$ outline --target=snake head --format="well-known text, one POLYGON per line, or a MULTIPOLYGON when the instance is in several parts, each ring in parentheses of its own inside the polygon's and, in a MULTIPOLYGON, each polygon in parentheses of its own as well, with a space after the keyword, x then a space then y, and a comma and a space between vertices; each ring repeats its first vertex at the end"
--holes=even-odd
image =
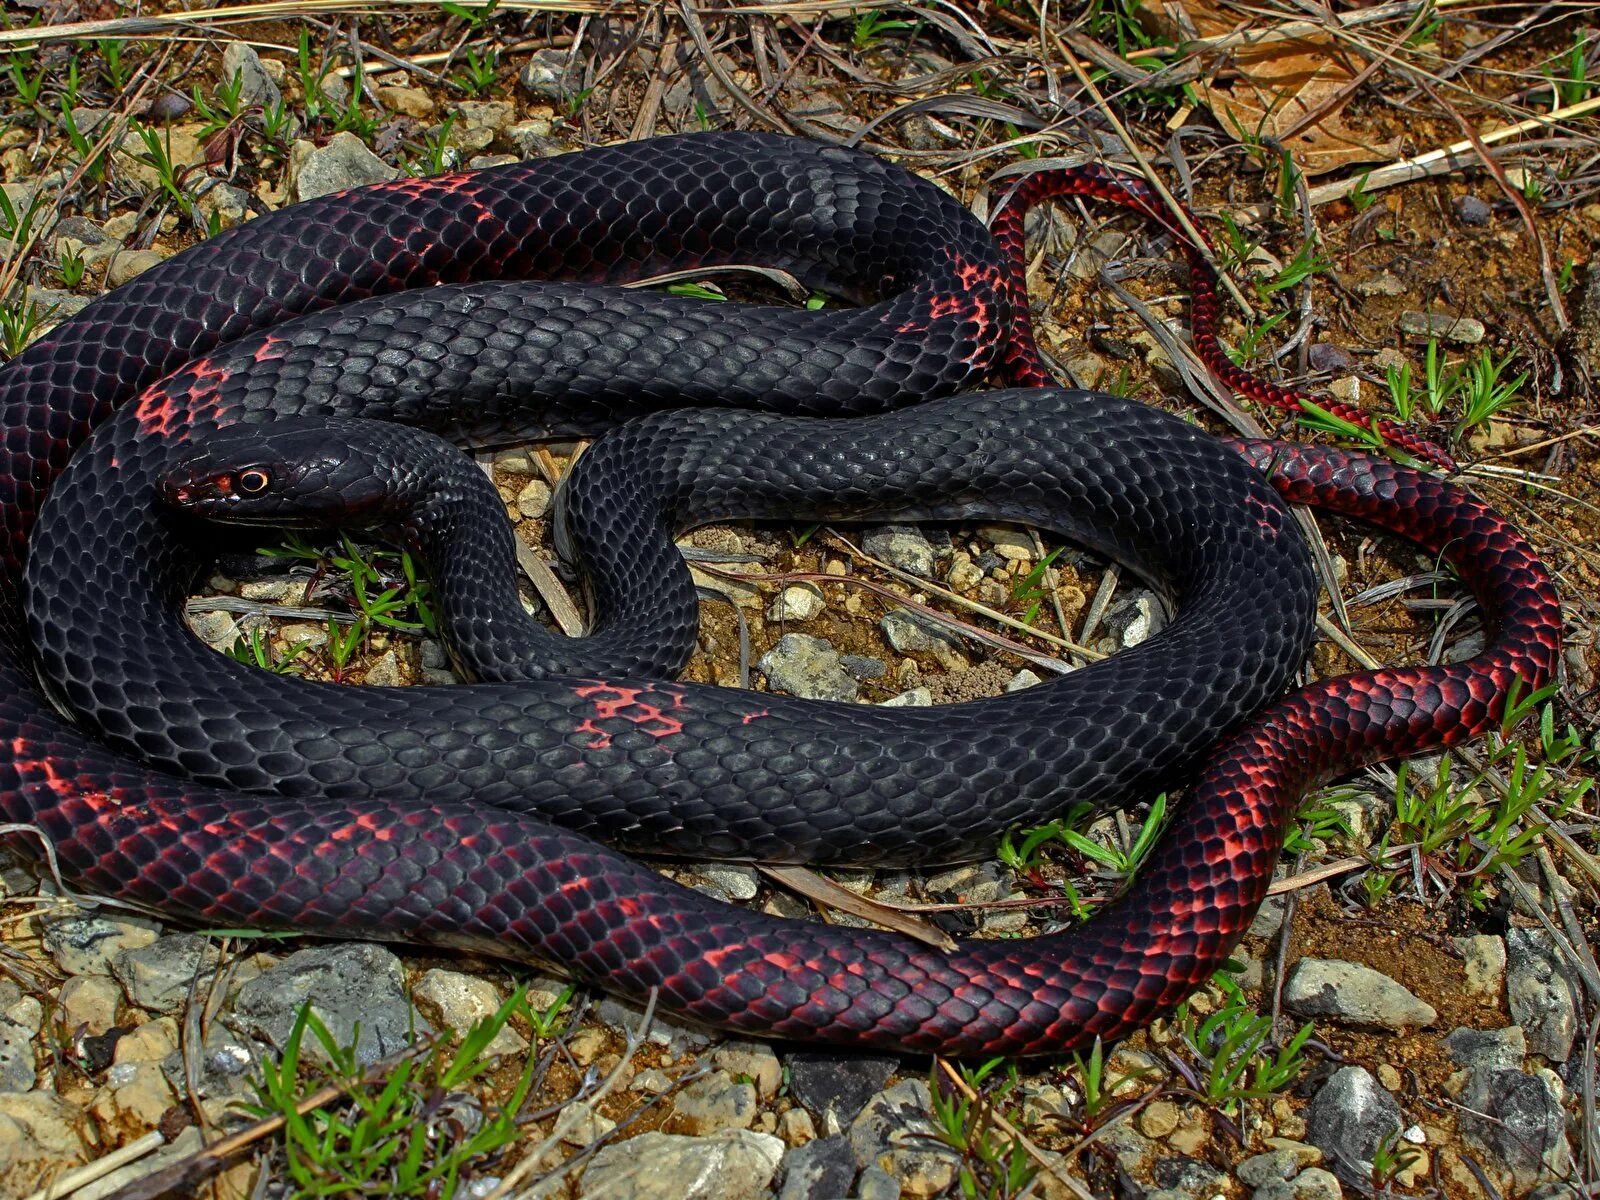
POLYGON ((199 517, 231 523, 285 526, 373 525, 383 523, 397 501, 396 477, 380 443, 367 440, 368 427, 385 428, 379 422, 291 417, 266 424, 240 424, 219 429, 184 447, 158 482, 160 497, 170 507, 199 517))

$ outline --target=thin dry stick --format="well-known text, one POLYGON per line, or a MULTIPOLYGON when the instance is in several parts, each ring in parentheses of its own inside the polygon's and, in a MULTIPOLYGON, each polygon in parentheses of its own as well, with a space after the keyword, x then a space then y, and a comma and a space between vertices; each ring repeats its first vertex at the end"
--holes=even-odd
MULTIPOLYGON (((1408 159, 1398 161, 1359 175, 1310 189, 1309 200, 1314 207, 1345 198, 1358 191, 1369 194, 1402 184, 1450 172, 1464 165, 1475 149, 1473 140, 1463 140, 1408 159)), ((1501 128, 1477 134, 1477 139, 1485 147, 1514 139, 1536 129, 1546 128, 1600 110, 1600 95, 1575 104, 1556 109, 1501 128)), ((1270 217, 1276 209, 1271 203, 1233 210, 1232 216, 1239 223, 1253 223, 1270 217)))
POLYGON ((161 1133, 153 1131, 93 1161, 60 1176, 46 1187, 30 1194, 25 1200, 55 1200, 59 1197, 64 1197, 158 1149, 167 1142, 161 1133))

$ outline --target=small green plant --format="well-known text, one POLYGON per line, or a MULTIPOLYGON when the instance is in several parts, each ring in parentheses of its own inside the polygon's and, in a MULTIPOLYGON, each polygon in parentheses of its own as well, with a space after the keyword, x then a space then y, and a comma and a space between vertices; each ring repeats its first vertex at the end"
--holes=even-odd
POLYGON ((328 572, 340 578, 356 619, 342 623, 329 619, 323 653, 329 674, 335 681, 342 681, 360 649, 365 646, 378 628, 405 634, 427 633, 437 637, 437 620, 431 604, 431 586, 418 575, 413 558, 403 551, 363 550, 347 537, 342 537, 338 548, 327 552, 312 546, 297 536, 291 536, 284 544, 259 551, 270 557, 290 558, 313 562, 318 572, 328 572), (395 580, 394 570, 382 565, 391 562, 398 566, 399 580, 395 580))
POLYGON ((487 1049, 514 1014, 528 1007, 520 989, 491 1016, 475 1024, 458 1042, 449 1036, 420 1052, 390 1062, 378 1073, 361 1065, 354 1044, 340 1045, 308 1003, 302 1008, 286 1042, 280 1063, 262 1066, 253 1115, 282 1119, 286 1170, 296 1197, 455 1196, 477 1167, 521 1135, 516 1115, 533 1083, 537 1059, 531 1055, 503 1105, 483 1106, 464 1089, 483 1076, 494 1062, 487 1049), (339 1085, 345 1098, 301 1111, 310 1095, 328 1083, 339 1085), (326 1064, 312 1062, 303 1052, 308 1032, 324 1053, 326 1064), (451 1106, 478 1110, 470 1123, 448 1119, 451 1106))
POLYGON ((464 70, 453 77, 452 81, 471 97, 486 93, 494 86, 499 65, 499 51, 493 48, 480 55, 476 49, 468 48, 464 58, 464 70))
POLYGON ((30 343, 37 332, 57 311, 54 305, 42 309, 36 299, 0 301, 0 353, 7 359, 14 358, 30 343))
POLYGON ((1025 603, 1029 605, 1020 619, 1024 625, 1031 625, 1036 618, 1043 601, 1051 594, 1045 582, 1047 572, 1065 547, 1059 547, 1050 552, 1037 563, 1022 578, 1012 580, 1012 600, 1017 603, 1025 603))
POLYGON ((1222 993, 1220 1007, 1202 1020, 1196 1017, 1188 1000, 1179 1006, 1175 1017, 1183 1043, 1197 1062, 1201 1096, 1233 1113, 1244 1100, 1269 1098, 1287 1089, 1305 1067, 1303 1048, 1314 1028, 1309 1022, 1281 1046, 1271 1044, 1272 1020, 1254 1010, 1238 985, 1225 973, 1218 973, 1211 982, 1222 993))
POLYGON ((1229 359, 1239 366, 1245 366, 1254 360, 1260 353, 1264 339, 1288 317, 1287 311, 1280 311, 1259 320, 1246 322, 1244 331, 1236 346, 1223 348, 1229 359))
POLYGON ((229 656, 246 665, 281 674, 293 673, 299 670, 298 660, 308 647, 306 643, 297 644, 287 655, 280 659, 275 655, 269 633, 259 628, 255 628, 238 637, 228 651, 229 656))
POLYGON ((1404 1141, 1401 1130, 1395 1129, 1384 1134, 1373 1153, 1371 1177, 1374 1186, 1380 1193, 1388 1190, 1397 1177, 1419 1161, 1421 1152, 1404 1141))
POLYGON ((263 137, 270 143, 280 147, 286 145, 295 121, 286 101, 281 99, 263 106, 261 114, 261 128, 263 137))
POLYGON ((1264 302, 1277 293, 1298 286, 1316 274, 1326 271, 1332 266, 1332 260, 1318 254, 1315 242, 1309 239, 1299 247, 1294 257, 1269 279, 1256 277, 1253 281, 1259 299, 1264 302))
POLYGON ((1597 86, 1591 75, 1593 68, 1589 61, 1590 36, 1579 30, 1574 32, 1571 47, 1548 62, 1540 71, 1549 84, 1556 104, 1563 107, 1579 104, 1596 92, 1597 86))
POLYGON ((1284 847, 1285 853, 1293 855, 1315 853, 1317 841, 1326 842, 1337 837, 1349 838, 1353 835, 1348 820, 1338 810, 1314 801, 1307 801, 1297 813, 1295 823, 1291 825, 1284 847))
POLYGON ((81 251, 75 247, 61 249, 58 269, 63 285, 69 289, 74 289, 82 283, 86 272, 86 263, 81 251))
POLYGON ((913 29, 916 25, 912 21, 891 18, 882 10, 869 10, 856 16, 852 32, 851 41, 852 48, 858 51, 868 49, 886 34, 913 29))
POLYGON ((113 93, 121 93, 127 86, 131 78, 131 71, 122 56, 126 43, 119 39, 99 39, 94 44, 101 60, 101 75, 113 93))
POLYGON ((242 72, 236 72, 231 80, 219 82, 214 94, 214 101, 208 101, 197 84, 190 91, 195 110, 202 120, 201 138, 208 137, 232 125, 241 116, 243 109, 242 99, 243 77, 242 72))
POLYGON ((1376 202, 1376 197, 1365 189, 1371 174, 1371 170, 1362 174, 1357 181, 1355 187, 1347 198, 1357 213, 1363 213, 1376 202))
POLYGON ((314 120, 323 115, 329 102, 322 88, 331 68, 320 58, 314 65, 309 31, 301 28, 298 35, 296 69, 303 96, 307 116, 314 120))
POLYGON ((456 0, 445 0, 439 6, 449 15, 466 22, 471 30, 477 30, 486 24, 499 8, 501 0, 489 0, 485 3, 470 5, 456 2, 456 0))
POLYGON ((975 1068, 963 1066, 958 1069, 966 1088, 948 1088, 941 1077, 938 1059, 930 1068, 928 1083, 936 1138, 962 1155, 957 1181, 961 1195, 969 1200, 1005 1200, 1022 1195, 1037 1172, 1020 1141, 1004 1128, 1000 1118, 1009 1119, 1002 1106, 1020 1084, 1016 1066, 1008 1065, 1002 1077, 997 1071, 1006 1061, 996 1057, 975 1068))
POLYGON ((0 238, 8 240, 20 247, 30 240, 39 214, 44 209, 45 199, 43 188, 33 192, 24 208, 19 212, 7 192, 0 190, 0 238))
POLYGON ((15 96, 22 106, 31 109, 38 109, 46 75, 46 68, 42 63, 30 76, 29 69, 34 63, 35 55, 33 50, 18 50, 10 53, 7 64, 7 72, 12 80, 15 96))
POLYGON ((1503 378, 1515 355, 1498 358, 1486 347, 1475 358, 1453 363, 1446 361, 1435 338, 1426 345, 1424 378, 1421 388, 1416 385, 1410 363, 1386 368, 1387 396, 1397 417, 1406 422, 1419 413, 1437 419, 1453 406, 1460 412, 1453 432, 1457 439, 1517 401, 1529 375, 1525 371, 1508 380, 1503 378))
POLYGON ((183 186, 182 180, 185 172, 176 165, 171 154, 170 127, 164 140, 158 131, 130 118, 129 128, 145 146, 145 153, 135 157, 150 167, 156 174, 158 186, 174 201, 185 214, 192 217, 194 212, 193 202, 183 186))
POLYGON ((1002 862, 1018 871, 1033 868, 1046 846, 1057 844, 1099 865, 1113 875, 1126 878, 1132 875, 1154 845, 1164 821, 1168 798, 1162 793, 1152 801, 1148 816, 1132 844, 1127 849, 1093 840, 1076 827, 1094 814, 1094 807, 1086 801, 1076 802, 1065 816, 1024 832, 1016 842, 1010 832, 1003 836, 997 854, 1002 862))
POLYGON ((1507 382, 1500 378, 1515 356, 1509 355, 1497 360, 1487 347, 1476 358, 1469 360, 1462 374, 1459 389, 1462 402, 1462 413, 1456 428, 1457 437, 1481 424, 1514 402, 1529 376, 1526 370, 1507 382))
POLYGON ((449 138, 456 119, 456 113, 448 113, 436 130, 427 136, 421 146, 423 157, 420 165, 413 162, 413 173, 425 176, 431 176, 441 174, 451 166, 451 150, 449 138))
POLYGON ((1084 1119, 1086 1127, 1092 1128, 1107 1111, 1124 1085, 1145 1079, 1153 1073, 1152 1068, 1138 1067, 1112 1078, 1107 1075, 1105 1054, 1102 1040, 1097 1037, 1086 1060, 1078 1051, 1072 1055, 1083 1099, 1084 1119))
POLYGON ((104 179, 106 158, 103 151, 97 153, 93 144, 80 128, 71 106, 64 97, 61 104, 61 124, 71 146, 83 168, 85 176, 92 181, 98 183, 104 179))
POLYGON ((569 94, 566 98, 567 115, 569 120, 577 116, 594 90, 591 86, 569 94))

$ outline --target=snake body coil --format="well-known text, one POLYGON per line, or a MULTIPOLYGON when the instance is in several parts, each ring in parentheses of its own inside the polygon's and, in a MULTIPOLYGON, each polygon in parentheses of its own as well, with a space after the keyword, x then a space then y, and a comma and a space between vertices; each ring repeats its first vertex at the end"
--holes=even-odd
MULTIPOLYGON (((636 493, 597 466, 590 514, 599 540, 656 496, 669 523, 750 512, 746 467, 784 481, 787 512, 833 492, 849 514, 993 511, 1063 524, 1154 572, 1190 603, 1160 647, 968 713, 889 714, 649 681, 559 679, 485 688, 337 693, 224 670, 199 680, 170 606, 191 568, 152 494, 172 451, 218 427, 285 414, 382 416, 441 430, 466 417, 475 436, 589 430, 667 406, 729 404, 798 413, 875 412, 963 387, 997 365, 1030 384, 1036 360, 1004 337, 1019 305, 1017 268, 969 216, 935 189, 865 156, 759 135, 705 135, 643 143, 485 172, 369 188, 287 209, 196 247, 87 309, 0 371, 0 492, 6 526, 0 671, 0 809, 39 828, 75 881, 201 920, 452 943, 548 960, 635 995, 655 987, 675 1010, 747 1031, 964 1053, 1056 1051, 1148 1021, 1210 975, 1249 924, 1299 793, 1332 770, 1483 731, 1514 678, 1537 687, 1553 673, 1560 619, 1546 575, 1522 540, 1490 510, 1451 485, 1358 456, 1254 442, 1225 450, 1181 423, 1119 400, 1052 389, 991 393, 836 426, 724 411, 641 419, 590 451, 655 473, 636 493), (577 835, 484 802, 530 809, 674 850, 890 861, 955 856, 1080 789, 1100 797, 1175 779, 1185 759, 1259 706, 1296 665, 1311 615, 1306 560, 1272 490, 1372 519, 1451 558, 1501 625, 1497 641, 1470 663, 1323 683, 1273 707, 1216 751, 1138 882, 1083 931, 937 953, 894 935, 827 929, 718 906, 577 835), (691 265, 748 262, 783 267, 806 283, 870 304, 837 315, 730 308, 591 287, 691 265), (32 678, 35 653, 94 736, 59 718, 32 678), (1111 718, 1095 730, 1057 706, 1074 688, 1111 718), (507 289, 480 279, 550 275, 570 282, 507 289), (1145 685, 1134 702, 1103 693, 1108 677, 1145 685)), ((1115 191, 1093 167, 1067 189, 1115 191)))

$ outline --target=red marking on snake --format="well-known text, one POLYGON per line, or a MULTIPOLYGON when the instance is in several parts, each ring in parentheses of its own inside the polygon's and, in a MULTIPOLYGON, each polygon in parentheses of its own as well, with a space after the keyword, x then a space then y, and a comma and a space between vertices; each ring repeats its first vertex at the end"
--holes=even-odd
POLYGON ((252 353, 253 360, 258 363, 274 360, 281 359, 287 356, 289 343, 282 338, 265 336, 252 353))
POLYGON ((596 713, 576 726, 576 731, 596 734, 596 738, 587 745, 591 749, 608 749, 612 742, 612 734, 595 723, 618 718, 628 721, 653 737, 658 739, 682 732, 682 721, 669 715, 668 710, 679 710, 684 705, 681 692, 649 685, 634 687, 601 683, 576 687, 575 694, 582 699, 593 699, 596 713), (671 703, 664 706, 644 700, 644 696, 666 697, 671 703))
POLYGON ((147 391, 137 401, 135 416, 143 432, 159 436, 168 436, 194 421, 199 413, 216 413, 215 389, 230 377, 230 372, 202 359, 187 366, 182 373, 147 391))
POLYGON ((764 709, 745 714, 741 718, 741 725, 747 725, 760 718, 770 716, 770 710, 764 709))

